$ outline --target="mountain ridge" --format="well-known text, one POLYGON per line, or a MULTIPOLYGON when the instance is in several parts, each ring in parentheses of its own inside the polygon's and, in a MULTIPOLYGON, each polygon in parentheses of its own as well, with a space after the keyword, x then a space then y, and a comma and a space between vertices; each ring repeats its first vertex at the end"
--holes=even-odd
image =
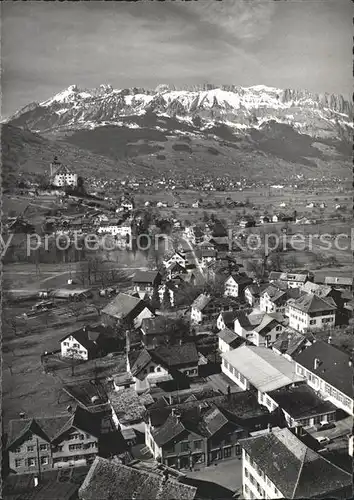
POLYGON ((63 148, 64 143, 115 162, 133 161, 135 170, 146 172, 192 172, 217 174, 246 175, 256 178, 265 177, 282 178, 299 173, 310 176, 333 175, 349 173, 350 165, 352 133, 352 104, 341 96, 275 88, 262 85, 247 87, 202 85, 193 86, 193 90, 176 90, 174 86, 162 84, 152 91, 135 87, 128 89, 114 89, 110 84, 104 84, 95 89, 81 89, 74 84, 41 103, 31 103, 10 118, 9 125, 40 134, 63 148), (271 170, 279 169, 278 173, 271 170))

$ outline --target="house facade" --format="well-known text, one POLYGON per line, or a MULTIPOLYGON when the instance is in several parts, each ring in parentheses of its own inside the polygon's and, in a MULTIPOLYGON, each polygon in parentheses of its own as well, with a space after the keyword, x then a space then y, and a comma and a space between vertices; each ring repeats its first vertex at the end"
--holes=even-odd
POLYGON ((8 452, 10 469, 17 473, 31 473, 56 468, 88 465, 93 461, 99 450, 100 424, 100 418, 78 407, 73 415, 56 417, 38 418, 27 420, 14 420, 10 421, 8 452))
POLYGON ((352 361, 348 354, 325 342, 317 341, 304 350, 294 358, 296 363, 296 373, 304 377, 310 387, 316 391, 325 399, 333 403, 336 407, 341 409, 350 415, 354 415, 353 411, 353 397, 352 382, 353 376, 352 361))
POLYGON ((307 294, 294 301, 289 302, 289 326, 294 329, 302 333, 313 330, 329 327, 334 327, 335 323, 337 306, 331 297, 322 298, 312 294, 307 294))
POLYGON ((183 411, 174 408, 168 418, 161 426, 154 428, 150 420, 146 426, 145 442, 156 460, 160 460, 165 465, 179 469, 191 469, 201 464, 207 466, 225 460, 241 456, 241 448, 238 440, 247 436, 248 432, 229 420, 222 411, 215 406, 211 408, 207 407, 203 410, 196 408, 183 411))

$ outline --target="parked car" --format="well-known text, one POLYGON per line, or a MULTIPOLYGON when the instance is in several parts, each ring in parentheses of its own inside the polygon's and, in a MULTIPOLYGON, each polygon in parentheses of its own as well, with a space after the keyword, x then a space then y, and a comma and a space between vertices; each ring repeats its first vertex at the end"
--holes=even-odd
POLYGON ((327 445, 331 443, 331 439, 327 437, 321 436, 319 436, 316 438, 318 442, 322 445, 327 445))
POLYGON ((336 427, 334 422, 329 422, 323 421, 316 425, 315 424, 315 428, 318 432, 320 430, 324 430, 331 429, 336 427))

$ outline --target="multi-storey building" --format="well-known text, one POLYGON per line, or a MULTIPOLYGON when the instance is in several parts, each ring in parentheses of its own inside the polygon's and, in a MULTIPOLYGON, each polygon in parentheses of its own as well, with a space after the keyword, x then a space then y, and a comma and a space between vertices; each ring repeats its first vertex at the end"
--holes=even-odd
POLYGON ((50 177, 52 185, 58 187, 63 187, 67 186, 76 187, 78 183, 78 174, 71 172, 67 166, 65 166, 58 161, 56 156, 50 166, 50 177))
POLYGON ((289 326, 302 333, 308 331, 319 329, 326 327, 334 327, 335 323, 337 307, 332 297, 322 297, 312 294, 306 294, 289 303, 289 326))
POLYGON ((7 449, 9 454, 9 465, 11 470, 16 473, 39 472, 56 467, 81 466, 89 464, 93 461, 99 450, 99 440, 101 432, 101 418, 77 406, 74 413, 69 416, 48 417, 27 419, 11 420, 9 426, 9 433, 7 449))
POLYGON ((336 407, 341 409, 353 416, 353 373, 352 360, 348 354, 332 345, 322 341, 317 341, 305 349, 294 358, 296 365, 296 373, 301 376, 305 377, 308 384, 324 398, 332 402, 336 407))
POLYGON ((304 444, 301 438, 301 427, 293 431, 287 428, 281 429, 274 429, 256 436, 239 441, 242 448, 242 465, 243 499, 270 499, 285 498, 289 499, 304 498, 323 498, 327 497, 344 499, 351 497, 352 489, 352 476, 304 444))

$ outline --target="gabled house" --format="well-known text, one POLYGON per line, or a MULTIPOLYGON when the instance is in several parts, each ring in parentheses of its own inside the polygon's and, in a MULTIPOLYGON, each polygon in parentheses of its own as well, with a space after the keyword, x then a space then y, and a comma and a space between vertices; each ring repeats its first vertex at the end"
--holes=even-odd
POLYGON ((240 309, 242 309, 241 304, 238 304, 239 309, 230 311, 225 311, 221 312, 217 318, 216 323, 216 327, 220 330, 227 328, 232 329, 233 329, 235 318, 236 318, 238 314, 240 309))
POLYGON ((181 339, 184 332, 179 328, 175 320, 165 316, 158 316, 156 317, 143 319, 140 329, 142 333, 142 341, 146 347, 154 347, 161 344, 171 343, 175 343, 181 339))
POLYGON ((230 415, 215 405, 202 405, 181 409, 172 409, 171 413, 163 424, 150 432, 146 439, 146 443, 153 454, 154 458, 169 466, 179 469, 191 469, 198 464, 206 465, 236 456, 239 451, 238 440, 248 435, 247 431, 237 424, 230 415))
POLYGON ((291 299, 295 299, 299 297, 302 292, 297 288, 286 288, 281 282, 277 282, 270 285, 261 293, 259 306, 261 311, 268 313, 281 313, 287 316, 288 308, 288 304, 291 299))
POLYGON ((134 291, 139 292, 144 292, 148 294, 148 295, 152 295, 155 288, 157 288, 161 283, 162 279, 161 274, 157 271, 137 271, 134 276, 132 280, 133 281, 134 291))
POLYGON ((9 454, 9 465, 11 470, 17 473, 23 473, 60 467, 81 466, 92 463, 99 450, 99 440, 101 432, 101 417, 85 410, 78 406, 73 414, 53 417, 44 417, 28 419, 10 420, 9 427, 7 450, 9 454))
POLYGON ((318 340, 294 357, 296 364, 296 373, 305 377, 308 384, 324 398, 332 402, 338 408, 340 408, 349 414, 353 416, 353 373, 352 360, 349 355, 332 345, 318 340))
POLYGON ((192 304, 191 309, 191 322, 194 324, 203 324, 213 322, 217 319, 221 312, 228 311, 232 311, 233 307, 232 302, 226 298, 211 297, 210 295, 200 294, 195 300, 192 304))
POLYGON ((61 351, 61 356, 71 358, 85 360, 93 359, 99 356, 102 351, 99 341, 101 334, 99 331, 90 330, 88 327, 84 327, 76 331, 66 335, 60 339, 61 351))
POLYGON ((173 264, 178 264, 183 268, 185 268, 186 264, 186 256, 180 252, 176 251, 162 262, 167 269, 173 264))
POLYGON ((246 302, 252 307, 259 303, 261 295, 266 289, 269 285, 268 283, 262 283, 260 284, 254 283, 251 284, 245 287, 244 292, 244 297, 246 302))
POLYGON ((119 293, 101 312, 101 316, 104 324, 114 326, 118 323, 131 324, 138 328, 144 318, 151 318, 155 316, 148 304, 139 298, 123 293, 119 293))
POLYGON ((291 360, 298 354, 307 347, 311 345, 314 339, 312 339, 289 327, 285 327, 279 336, 272 345, 272 349, 275 353, 280 354, 291 360))
POLYGON ((217 252, 214 248, 212 249, 205 248, 205 249, 200 247, 195 252, 198 259, 203 266, 207 265, 208 263, 215 262, 216 260, 217 252))
POLYGON ((321 328, 328 326, 332 328, 335 324, 336 313, 337 307, 334 301, 331 297, 322 298, 312 294, 306 294, 289 302, 289 326, 300 332, 304 332, 321 328))
POLYGON ((252 341, 253 337, 253 329, 260 325, 265 314, 264 312, 258 313, 251 313, 240 311, 234 321, 234 330, 236 334, 251 341, 252 341))
POLYGON ((186 275, 188 272, 186 268, 180 264, 176 262, 172 262, 172 263, 166 266, 166 270, 167 278, 169 279, 173 279, 182 275, 186 275))
POLYGON ((181 375, 193 378, 198 376, 199 355, 194 344, 184 344, 180 345, 171 345, 167 346, 161 345, 153 349, 145 349, 138 351, 132 351, 128 353, 127 360, 127 371, 134 377, 135 383, 135 391, 141 392, 161 382, 170 380, 181 375))
POLYGON ((271 347, 274 342, 278 339, 285 328, 286 321, 283 315, 279 313, 266 313, 263 317, 261 323, 254 328, 251 332, 253 337, 248 337, 248 340, 258 347, 271 347))
POLYGON ((352 493, 352 478, 350 474, 332 463, 309 447, 291 429, 275 429, 257 436, 241 440, 242 453, 243 489, 242 497, 246 499, 283 498, 292 499, 315 498, 335 498, 344 499, 350 497, 352 493))
POLYGON ((245 275, 237 274, 232 274, 225 280, 224 287, 224 295, 237 298, 238 297, 243 297, 245 288, 252 283, 252 279, 245 275))
POLYGON ((228 328, 224 328, 218 332, 218 348, 220 352, 227 352, 231 350, 239 347, 247 342, 245 338, 241 337, 234 332, 228 328))

